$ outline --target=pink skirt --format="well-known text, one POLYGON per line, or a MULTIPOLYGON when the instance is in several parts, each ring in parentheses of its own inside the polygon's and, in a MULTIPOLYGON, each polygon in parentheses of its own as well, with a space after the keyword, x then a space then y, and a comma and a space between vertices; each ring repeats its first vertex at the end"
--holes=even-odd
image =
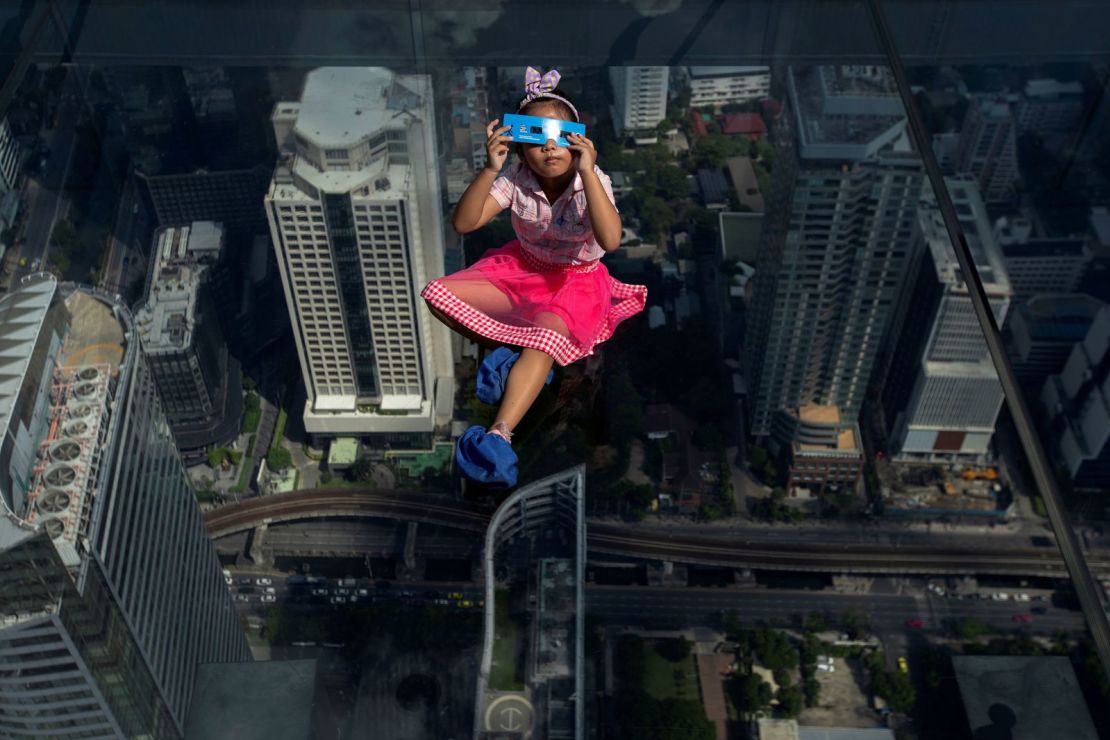
POLYGON ((501 247, 488 250, 476 263, 460 271, 428 283, 420 294, 431 306, 478 334, 507 345, 537 349, 551 356, 561 367, 593 354, 595 347, 609 338, 619 323, 645 309, 647 286, 624 284, 611 277, 601 261, 577 265, 559 265, 542 262, 532 254, 524 252, 518 240, 513 240, 501 247))

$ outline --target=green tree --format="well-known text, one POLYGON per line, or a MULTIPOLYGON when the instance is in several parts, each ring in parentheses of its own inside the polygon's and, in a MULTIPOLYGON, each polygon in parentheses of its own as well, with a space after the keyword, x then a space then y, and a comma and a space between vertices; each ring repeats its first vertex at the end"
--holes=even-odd
POLYGON ((814 707, 818 705, 820 700, 820 684, 815 677, 809 677, 804 680, 802 684, 802 691, 806 707, 814 707))
POLYGON ((267 465, 271 470, 280 472, 285 470, 292 466, 292 455, 285 447, 277 447, 270 450, 266 456, 267 465))
POLYGON ((988 633, 989 629, 988 625, 980 620, 970 617, 966 617, 959 620, 956 625, 956 635, 962 639, 973 640, 988 633))
POLYGON ((359 458, 346 469, 345 477, 352 482, 365 482, 370 480, 373 467, 373 463, 368 458, 359 458))
POLYGON ((781 717, 788 718, 795 718, 800 714, 803 704, 803 695, 801 689, 795 686, 786 686, 779 689, 777 693, 778 705, 778 713, 781 717))
POLYGON ((733 139, 721 133, 710 133, 697 139, 692 151, 692 156, 695 166, 699 168, 720 169, 725 165, 728 158, 748 153, 750 145, 743 139, 733 139))
POLYGON ((648 195, 641 200, 638 210, 643 226, 643 235, 645 240, 652 241, 656 239, 662 234, 668 233, 674 222, 674 212, 668 203, 660 197, 653 195, 648 195))
POLYGON ((685 200, 688 196, 689 188, 685 173, 679 168, 671 164, 657 168, 656 175, 656 194, 671 203, 685 200))
POLYGON ((755 633, 754 647, 762 665, 772 670, 797 668, 798 662, 798 655, 786 634, 777 631, 764 629, 755 633))

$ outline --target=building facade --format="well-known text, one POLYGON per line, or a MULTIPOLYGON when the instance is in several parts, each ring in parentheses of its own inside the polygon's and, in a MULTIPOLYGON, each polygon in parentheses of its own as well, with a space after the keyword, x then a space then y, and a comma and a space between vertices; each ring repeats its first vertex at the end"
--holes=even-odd
POLYGON ((709 105, 713 106, 742 103, 767 98, 770 92, 770 68, 765 66, 691 66, 686 69, 691 93, 690 106, 695 108, 709 105))
POLYGON ((811 404, 837 406, 845 423, 856 423, 880 344, 892 318, 899 293, 919 244, 916 210, 922 186, 921 164, 906 140, 905 119, 893 82, 880 67, 828 67, 786 71, 789 113, 778 118, 774 138, 777 154, 757 255, 751 329, 746 344, 762 350, 744 353, 751 398, 751 433, 757 437, 769 435, 775 412, 811 404))
POLYGON ((977 179, 984 200, 989 203, 1006 203, 1013 199, 1015 182, 1019 178, 1016 141, 1017 134, 1010 102, 1005 96, 972 96, 956 148, 955 169, 956 173, 970 173, 977 179))
POLYGON ((1084 239, 1073 237, 1033 237, 1031 222, 1023 218, 1010 219, 1002 218, 997 221, 994 228, 995 240, 1001 247, 1007 270, 1017 300, 1024 301, 1034 296, 1049 293, 1067 293, 1076 292, 1092 259, 1091 251, 1084 239))
POLYGON ((22 160, 21 147, 15 139, 6 118, 2 118, 0 122, 0 191, 18 191, 22 184, 22 160))
POLYGON ((1007 326, 1009 335, 1008 351, 1016 377, 1032 398, 1038 397, 1048 376, 1059 373, 1076 345, 1083 340, 1103 304, 1097 299, 1085 293, 1039 295, 1016 305, 1007 326))
POLYGON ((207 447, 228 443, 238 435, 241 394, 240 375, 229 371, 238 364, 229 362, 229 354, 220 327, 207 273, 218 261, 224 245, 223 226, 212 222, 194 222, 190 226, 170 227, 156 232, 145 301, 134 316, 143 346, 158 386, 163 407, 183 456, 191 462, 204 459, 207 447))
POLYGON ((370 437, 391 445, 429 447, 432 433, 447 427, 453 406, 454 380, 450 343, 445 327, 433 320, 418 296, 419 286, 444 273, 441 198, 434 142, 434 116, 429 78, 421 75, 399 75, 380 68, 321 68, 308 73, 300 103, 278 103, 271 118, 282 155, 265 202, 307 393, 303 422, 310 435, 370 437))
POLYGON ((1049 420, 1049 439, 1058 461, 1064 468, 1074 488, 1101 492, 1110 486, 1110 306, 1103 305, 1082 342, 1074 347, 1061 373, 1049 377, 1042 390, 1041 401, 1049 420))
POLYGON ((129 736, 180 737, 198 663, 249 660, 249 649, 159 400, 156 386, 126 307, 112 296, 57 283, 45 273, 26 278, 18 289, 0 298, 0 331, 4 336, 2 362, 6 368, 0 399, 6 433, 0 452, 0 559, 25 562, 28 567, 0 578, 0 659, 4 670, 35 677, 33 681, 5 687, 5 701, 28 708, 14 719, 0 715, 4 737, 55 736, 78 733, 129 736), (40 646, 37 651, 11 648, 28 640, 40 646))
MULTIPOLYGON (((900 334, 882 395, 891 454, 901 461, 986 463, 989 445, 1004 397, 963 277, 931 189, 920 206, 920 224, 926 247, 908 307, 904 330, 900 334)), ((996 322, 1001 326, 1008 313, 1012 292, 1001 253, 994 242, 987 213, 975 180, 968 176, 945 179, 996 322)))
POLYGON ((614 95, 614 102, 612 108, 614 126, 618 137, 631 137, 638 144, 655 144, 658 140, 657 126, 666 118, 669 80, 669 66, 637 66, 617 67, 609 68, 610 80, 614 95))

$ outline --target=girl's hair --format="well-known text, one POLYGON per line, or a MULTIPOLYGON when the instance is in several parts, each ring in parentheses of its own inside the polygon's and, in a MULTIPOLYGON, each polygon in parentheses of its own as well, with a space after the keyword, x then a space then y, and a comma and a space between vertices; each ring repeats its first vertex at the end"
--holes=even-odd
MULTIPOLYGON (((517 113, 524 115, 529 115, 529 110, 542 105, 549 105, 554 107, 565 120, 578 122, 578 117, 568 104, 560 99, 541 96, 528 101, 519 107, 517 113)), ((514 150, 518 157, 523 161, 523 144, 517 142, 514 146, 514 150)), ((570 97, 560 90, 556 89, 550 92, 569 101, 570 97)))
MULTIPOLYGON (((517 113, 527 115, 528 110, 541 104, 548 104, 556 107, 564 118, 568 120, 577 122, 579 120, 577 115, 566 102, 557 98, 541 95, 539 97, 529 100, 519 107, 517 113)), ((558 89, 550 91, 551 95, 557 96, 573 103, 568 95, 558 89)))

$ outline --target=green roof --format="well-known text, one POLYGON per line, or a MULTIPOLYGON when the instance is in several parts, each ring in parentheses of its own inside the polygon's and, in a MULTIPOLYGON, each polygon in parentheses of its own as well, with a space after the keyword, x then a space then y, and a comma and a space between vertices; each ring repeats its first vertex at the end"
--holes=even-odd
POLYGON ((334 465, 348 465, 352 464, 356 461, 358 453, 358 441, 354 438, 339 438, 331 442, 328 454, 328 463, 334 465))

